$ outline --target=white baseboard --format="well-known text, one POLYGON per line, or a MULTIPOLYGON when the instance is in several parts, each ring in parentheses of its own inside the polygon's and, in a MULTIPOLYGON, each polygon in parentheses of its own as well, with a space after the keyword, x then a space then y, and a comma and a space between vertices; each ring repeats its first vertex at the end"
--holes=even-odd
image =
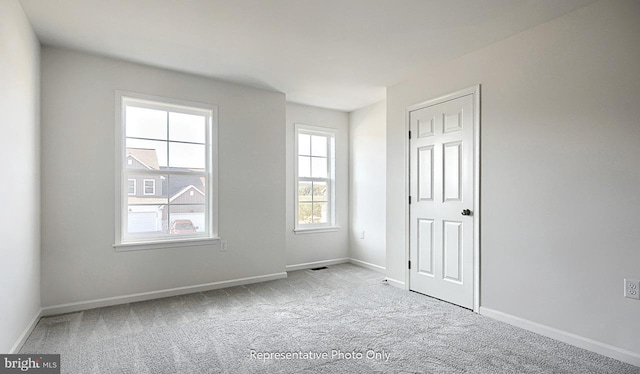
POLYGON ((405 289, 406 289, 405 284, 405 282, 400 281, 390 278, 386 277, 385 280, 391 285, 398 288, 405 289))
POLYGON ((8 354, 13 354, 18 353, 36 326, 40 319, 42 315, 42 310, 40 307, 32 319, 11 349, 9 350, 8 354))
POLYGON ((480 314, 491 318, 553 339, 621 361, 636 366, 640 366, 640 354, 574 334, 534 322, 505 313, 484 307, 480 307, 480 314))
POLYGON ((350 258, 349 261, 350 263, 376 271, 381 273, 385 273, 386 272, 386 268, 385 267, 374 264, 360 260, 352 258, 350 258))
POLYGON ((340 264, 349 262, 350 258, 338 258, 340 259, 335 259, 319 261, 290 265, 286 265, 286 271, 293 271, 306 269, 325 266, 340 264))
POLYGON ((288 277, 286 272, 272 274, 242 278, 205 284, 195 285, 162 290, 112 297, 71 303, 49 306, 42 308, 42 316, 48 316, 74 312, 96 308, 154 299, 162 298, 193 293, 248 284, 264 282, 288 277))

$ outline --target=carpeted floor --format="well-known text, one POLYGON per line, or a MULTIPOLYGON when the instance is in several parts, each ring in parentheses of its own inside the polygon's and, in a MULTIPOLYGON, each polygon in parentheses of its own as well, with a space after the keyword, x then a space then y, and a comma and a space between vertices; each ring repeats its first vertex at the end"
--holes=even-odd
POLYGON ((85 311, 42 319, 22 349, 21 353, 61 353, 62 373, 369 373, 373 372, 408 373, 640 373, 639 368, 498 322, 438 300, 383 284, 381 274, 360 267, 345 264, 318 271, 307 270, 289 273, 288 279, 85 311), (290 358, 275 356, 291 352, 290 358))

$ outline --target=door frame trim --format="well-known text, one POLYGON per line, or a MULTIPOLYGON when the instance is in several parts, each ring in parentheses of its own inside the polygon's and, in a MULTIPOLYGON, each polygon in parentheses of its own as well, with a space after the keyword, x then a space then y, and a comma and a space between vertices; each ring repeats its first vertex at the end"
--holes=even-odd
MULTIPOLYGON (((480 108, 481 84, 473 86, 448 94, 432 99, 414 104, 407 107, 405 111, 405 135, 410 131, 410 121, 409 114, 413 111, 469 95, 474 95, 474 118, 473 125, 474 129, 473 142, 474 146, 473 157, 473 165, 474 175, 473 179, 474 199, 473 213, 474 219, 473 236, 474 234, 473 249, 473 284, 473 311, 479 314, 480 304, 480 227, 481 220, 480 187, 481 168, 480 159, 480 154, 481 106, 480 108)), ((405 199, 407 206, 405 218, 405 265, 410 258, 410 208, 408 203, 410 188, 410 145, 408 135, 405 138, 405 165, 406 169, 405 190, 405 199)), ((410 270, 405 266, 405 289, 410 290, 410 270)))

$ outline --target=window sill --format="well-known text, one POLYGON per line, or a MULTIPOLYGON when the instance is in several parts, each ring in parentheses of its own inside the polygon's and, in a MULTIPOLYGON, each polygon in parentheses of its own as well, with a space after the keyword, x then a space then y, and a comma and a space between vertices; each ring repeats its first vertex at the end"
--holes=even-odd
POLYGON ((113 246, 116 251, 131 251, 144 250, 161 249, 183 247, 189 247, 202 246, 217 245, 221 239, 216 237, 214 238, 196 238, 173 240, 149 242, 135 242, 115 244, 113 246))
POLYGON ((338 226, 325 226, 327 227, 306 228, 298 228, 293 230, 296 235, 301 234, 311 234, 318 233, 331 232, 335 232, 337 231, 342 227, 338 226))

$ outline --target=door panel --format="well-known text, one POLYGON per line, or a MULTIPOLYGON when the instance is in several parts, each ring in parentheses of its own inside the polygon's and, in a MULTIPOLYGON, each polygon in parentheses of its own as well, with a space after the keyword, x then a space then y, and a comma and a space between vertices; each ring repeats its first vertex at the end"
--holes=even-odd
POLYGON ((423 120, 418 120, 418 131, 417 133, 419 138, 425 137, 432 136, 434 135, 435 117, 434 118, 423 120))
POLYGON ((429 219, 418 219, 418 259, 417 264, 419 273, 432 276, 434 275, 434 255, 433 257, 434 247, 433 237, 434 229, 434 221, 429 219))
POLYGON ((462 243, 461 237, 462 231, 462 222, 443 221, 443 226, 444 230, 443 234, 444 244, 443 242, 444 265, 444 279, 457 282, 461 282, 462 265, 461 267, 462 249, 461 245, 462 243))
POLYGON ((443 133, 446 133, 463 130, 462 116, 463 114, 462 109, 456 113, 443 113, 444 118, 444 122, 443 133))
POLYGON ((433 200, 433 146, 418 148, 418 181, 418 200, 433 200))
POLYGON ((422 293, 469 308, 473 308, 474 273, 473 242, 474 215, 461 215, 464 209, 472 210, 474 206, 474 158, 474 94, 467 94, 447 101, 409 111, 410 131, 418 136, 410 140, 410 196, 415 197, 410 206, 410 258, 412 265, 409 278, 410 289, 422 293))
POLYGON ((462 188, 461 184, 462 174, 461 166, 462 146, 462 142, 454 142, 443 145, 444 151, 443 159, 444 165, 444 201, 459 201, 462 194, 462 188))

